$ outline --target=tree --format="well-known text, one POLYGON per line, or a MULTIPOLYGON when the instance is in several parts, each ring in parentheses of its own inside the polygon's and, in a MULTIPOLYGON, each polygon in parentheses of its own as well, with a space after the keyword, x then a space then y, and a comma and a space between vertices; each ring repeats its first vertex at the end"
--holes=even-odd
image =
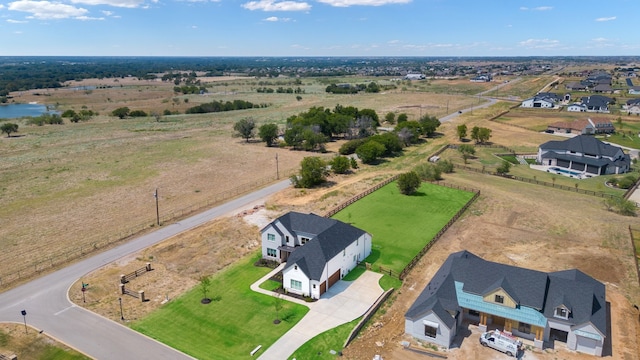
POLYGON ((362 162, 366 164, 371 164, 375 162, 378 158, 384 154, 386 150, 385 146, 375 141, 369 141, 364 144, 360 146, 356 149, 356 153, 362 162))
POLYGON ((458 147, 458 151, 461 153, 465 164, 467 164, 467 160, 472 156, 475 154, 475 149, 472 145, 464 144, 463 144, 458 147))
POLYGON ((496 169, 497 173, 501 175, 507 174, 510 171, 511 163, 505 160, 503 160, 502 164, 496 169))
POLYGON ((246 139, 246 142, 249 142, 249 139, 254 137, 255 123, 253 119, 249 117, 250 118, 244 118, 235 123, 233 128, 238 134, 242 138, 246 139))
POLYGON ((211 282, 210 278, 206 276, 201 276, 200 279, 200 289, 202 293, 203 297, 201 300, 202 305, 203 304, 207 304, 211 302, 211 300, 208 296, 208 292, 210 288, 211 282))
POLYGON ((273 143, 276 138, 277 140, 278 134, 278 127, 276 124, 270 123, 269 124, 265 124, 259 127, 258 134, 261 140, 265 142, 267 146, 272 146, 273 143))
POLYGON ((466 124, 462 124, 458 126, 457 127, 457 135, 459 138, 461 140, 467 136, 467 129, 468 131, 466 124))
POLYGON ((405 195, 409 195, 413 194, 417 190, 421 183, 420 178, 416 172, 410 171, 411 172, 401 174, 398 179, 398 187, 401 193, 405 195))
POLYGON ((19 127, 18 124, 12 123, 7 123, 9 122, 2 124, 0 127, 1 132, 7 134, 7 137, 11 137, 11 133, 13 133, 17 132, 19 127))
POLYGON ((122 119, 126 118, 129 114, 130 113, 130 109, 127 107, 122 107, 112 111, 112 116, 116 116, 121 119, 122 119))
POLYGON ((394 131, 397 133, 400 138, 407 146, 411 144, 417 143, 422 132, 422 128, 419 122, 415 121, 406 121, 402 122, 399 122, 394 131))
POLYGON ((437 164, 438 170, 439 168, 441 172, 446 173, 453 173, 454 169, 454 166, 452 161, 448 160, 440 160, 437 164))
POLYGON ((330 162, 331 168, 334 173, 339 174, 343 174, 347 172, 350 168, 351 166, 349 158, 345 156, 335 156, 330 162))
POLYGON ((351 157, 350 160, 350 164, 352 169, 356 169, 358 168, 358 164, 355 158, 351 157))
POLYGON ((408 114, 402 113, 398 115, 397 119, 397 123, 400 124, 400 123, 408 121, 408 116, 406 115, 408 114))
POLYGON ((376 127, 380 125, 379 118, 375 110, 366 108, 365 109, 359 110, 357 112, 357 117, 359 118, 366 117, 370 118, 373 122, 373 126, 376 127))
POLYGON ((327 171, 325 162, 319 157, 305 157, 301 162, 301 168, 298 176, 294 175, 291 179, 294 186, 300 188, 310 188, 326 181, 327 171))
POLYGON ((438 118, 434 116, 424 115, 424 116, 420 118, 419 122, 422 129, 422 133, 426 136, 429 137, 433 135, 437 129, 441 124, 441 123, 438 118))
POLYGON ((426 163, 424 163, 417 166, 414 170, 422 180, 427 181, 436 181, 442 179, 441 174, 441 170, 438 166, 426 163))
POLYGON ((278 292, 274 298, 274 305, 276 313, 276 319, 272 322, 277 325, 282 321, 279 318, 279 313, 282 309, 283 306, 282 301, 283 301, 280 294, 278 292))
POLYGON ((482 143, 486 142, 490 139, 491 135, 491 129, 476 126, 472 128, 471 133, 471 138, 477 142, 475 143, 482 143))
POLYGON ((391 112, 388 112, 385 116, 385 121, 390 124, 394 124, 395 122, 395 113, 391 112))

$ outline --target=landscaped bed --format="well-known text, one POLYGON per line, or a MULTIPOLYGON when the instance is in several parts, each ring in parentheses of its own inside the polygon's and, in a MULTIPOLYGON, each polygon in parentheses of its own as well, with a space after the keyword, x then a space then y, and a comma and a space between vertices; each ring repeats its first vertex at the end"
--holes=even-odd
POLYGON ((270 268, 253 266, 259 255, 247 257, 212 277, 208 296, 214 300, 209 304, 203 305, 200 301, 203 295, 198 286, 140 321, 133 323, 131 327, 140 332, 199 359, 230 359, 247 358, 252 350, 260 344, 265 350, 298 322, 308 311, 307 307, 287 302, 281 302, 282 307, 279 311, 280 324, 273 324, 276 317, 275 298, 254 292, 249 288, 252 283, 269 272, 270 268))
POLYGON ((336 219, 349 223, 370 233, 373 238, 373 246, 372 253, 365 261, 374 264, 374 268, 381 266, 399 273, 412 260, 469 200, 473 197, 473 193, 449 188, 429 183, 423 183, 417 192, 412 196, 401 195, 396 182, 392 182, 334 215, 336 219))

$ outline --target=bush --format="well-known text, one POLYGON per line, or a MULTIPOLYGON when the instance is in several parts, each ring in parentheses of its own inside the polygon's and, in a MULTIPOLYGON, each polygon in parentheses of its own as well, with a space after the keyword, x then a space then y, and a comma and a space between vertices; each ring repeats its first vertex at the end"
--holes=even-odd
POLYGON ((351 166, 349 158, 348 158, 344 156, 336 156, 331 160, 330 164, 333 172, 337 174, 343 174, 347 172, 350 168, 351 166))
POLYGON ((320 157, 305 157, 301 163, 301 169, 298 176, 295 175, 291 177, 292 184, 296 187, 301 188, 309 188, 322 183, 326 180, 327 171, 325 162, 320 157))
POLYGON ((358 164, 355 158, 350 158, 350 164, 352 169, 356 169, 358 168, 358 164))
POLYGON ((627 175, 619 179, 617 179, 617 186, 622 189, 628 189, 632 187, 635 183, 637 179, 632 175, 627 175))
POLYGON ((454 166, 452 161, 448 160, 441 160, 436 165, 441 172, 446 173, 453 173, 454 169, 454 166))
POLYGON ((129 113, 129 116, 134 117, 147 117, 148 115, 145 111, 141 110, 134 110, 129 113))
POLYGON ((368 139, 353 139, 355 140, 350 140, 345 143, 340 147, 339 152, 340 155, 349 155, 354 154, 357 148, 362 145, 368 141, 368 139))
POLYGON ((427 181, 436 181, 442 179, 441 174, 441 169, 437 166, 432 164, 428 164, 424 163, 426 164, 421 164, 416 167, 414 171, 422 180, 427 181))
POLYGON ((375 162, 381 156, 386 152, 385 146, 375 141, 368 141, 360 146, 356 149, 356 153, 362 162, 366 164, 371 164, 375 162))

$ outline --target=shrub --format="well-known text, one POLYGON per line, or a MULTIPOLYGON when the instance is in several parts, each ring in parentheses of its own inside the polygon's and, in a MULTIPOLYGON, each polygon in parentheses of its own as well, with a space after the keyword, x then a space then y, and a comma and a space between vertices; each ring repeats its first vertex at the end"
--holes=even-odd
POLYGON ((353 139, 355 140, 350 140, 345 143, 341 146, 339 150, 339 154, 344 155, 349 155, 354 154, 357 148, 362 145, 368 141, 368 139, 353 139))
POLYGON ((348 158, 344 156, 336 156, 331 160, 330 164, 333 172, 337 174, 343 174, 347 172, 351 166, 349 158, 348 158))
POLYGON ((424 163, 419 165, 414 168, 414 172, 424 181, 436 181, 442 179, 441 172, 440 168, 435 165, 431 164, 424 163))
POLYGON ((368 141, 360 146, 356 149, 356 153, 362 162, 366 164, 371 164, 375 162, 381 156, 386 152, 385 146, 375 141, 368 141))
POLYGON ((628 189, 632 187, 635 183, 636 182, 636 178, 632 175, 627 175, 619 179, 617 179, 617 186, 622 189, 628 189))
POLYGON ((401 193, 405 195, 410 195, 415 193, 416 189, 420 186, 421 182, 420 178, 416 172, 412 171, 410 172, 401 174, 398 179, 398 187, 401 193))
POLYGON ((454 166, 452 161, 448 160, 441 160, 436 165, 441 172, 446 173, 453 173, 454 169, 454 166))

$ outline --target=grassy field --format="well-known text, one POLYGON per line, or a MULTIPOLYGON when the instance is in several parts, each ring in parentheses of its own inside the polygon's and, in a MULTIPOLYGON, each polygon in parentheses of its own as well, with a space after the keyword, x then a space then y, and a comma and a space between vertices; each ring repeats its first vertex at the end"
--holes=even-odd
POLYGON ((164 343, 199 359, 232 359, 245 358, 258 344, 267 348, 300 320, 309 311, 307 307, 283 301, 279 317, 284 321, 277 325, 272 322, 276 319, 274 297, 256 293, 250 290, 249 285, 270 271, 270 268, 254 267, 253 263, 260 257, 255 254, 242 260, 212 277, 210 296, 215 301, 206 305, 201 304, 200 300, 203 296, 198 286, 141 320, 132 324, 132 328, 164 343))
POLYGON ((36 331, 32 329, 25 335, 24 328, 21 324, 0 324, 0 353, 7 356, 16 354, 18 359, 41 360, 84 360, 89 358, 56 342, 45 335, 40 334, 36 331))
POLYGON ((294 86, 294 80, 267 80, 226 78, 206 83, 210 93, 203 95, 180 95, 173 93, 173 84, 122 79, 86 80, 72 85, 109 85, 103 89, 80 91, 65 89, 30 91, 12 94, 14 102, 37 102, 56 105, 59 110, 87 108, 101 114, 86 122, 39 126, 27 125, 25 120, 17 120, 19 132, 10 138, 0 136, 0 218, 4 220, 0 229, 0 263, 5 263, 19 255, 24 267, 0 267, 0 286, 44 271, 132 234, 154 227, 155 215, 154 189, 159 188, 160 217, 165 223, 275 179, 275 157, 277 152, 281 179, 298 168, 302 158, 311 154, 287 149, 269 148, 258 142, 247 143, 232 136, 234 123, 243 117, 253 117, 257 123, 275 122, 283 126, 287 118, 317 105, 332 109, 337 105, 375 109, 381 118, 388 112, 407 113, 410 119, 417 119, 422 113, 440 116, 469 106, 477 101, 455 87, 469 84, 451 84, 449 93, 426 93, 413 87, 376 94, 340 95, 326 94, 324 82, 342 80, 356 84, 378 79, 363 78, 302 79, 303 98, 298 102, 294 94, 258 93, 257 87, 294 86), (163 116, 157 121, 154 117, 119 119, 107 115, 115 108, 126 106, 133 110, 183 112, 186 108, 214 100, 231 101, 236 99, 268 104, 266 108, 208 114, 163 116))
POLYGON ((344 324, 316 336, 296 350, 288 359, 314 359, 318 360, 331 359, 336 359, 341 355, 337 354, 343 349, 343 345, 350 333, 361 319, 359 318, 349 323, 344 324), (331 354, 331 350, 335 350, 335 354, 331 354))
POLYGON ((473 195, 472 193, 448 188, 424 182, 417 193, 411 196, 402 195, 399 191, 396 182, 392 182, 348 207, 336 214, 334 218, 349 223, 370 233, 373 239, 372 254, 364 261, 400 272, 411 260, 456 213, 473 195))

